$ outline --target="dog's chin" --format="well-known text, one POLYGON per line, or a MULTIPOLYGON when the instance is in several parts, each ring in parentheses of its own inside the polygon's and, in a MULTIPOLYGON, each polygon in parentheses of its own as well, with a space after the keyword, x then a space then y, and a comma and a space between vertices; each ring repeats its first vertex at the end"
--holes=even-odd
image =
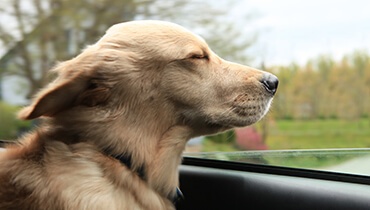
POLYGON ((202 135, 209 135, 226 131, 231 129, 235 127, 230 125, 225 124, 221 124, 208 122, 205 124, 205 128, 204 130, 205 134, 202 135))
POLYGON ((186 125, 190 127, 191 127, 194 132, 194 136, 209 135, 224 132, 231 129, 239 127, 243 127, 248 126, 255 123, 260 120, 263 116, 265 114, 260 114, 262 115, 252 116, 246 118, 242 116, 232 115, 221 117, 218 120, 207 118, 207 116, 203 116, 202 118, 191 119, 186 117, 183 118, 182 122, 186 125))
POLYGON ((262 117, 255 117, 257 118, 249 119, 230 119, 226 122, 208 122, 206 126, 209 127, 209 130, 214 130, 215 132, 213 133, 216 133, 226 131, 235 128, 248 126, 253 124, 259 121, 262 117))

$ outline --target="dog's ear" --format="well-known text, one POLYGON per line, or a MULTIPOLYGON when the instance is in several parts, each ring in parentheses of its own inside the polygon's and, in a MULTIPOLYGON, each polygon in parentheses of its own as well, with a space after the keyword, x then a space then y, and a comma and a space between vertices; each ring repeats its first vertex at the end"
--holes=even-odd
POLYGON ((29 106, 24 108, 18 113, 18 118, 26 120, 37 118, 41 116, 52 116, 59 112, 67 109, 72 106, 77 97, 83 90, 85 88, 83 82, 73 81, 66 82, 59 84, 51 84, 36 97, 33 103, 29 106))
MULTIPOLYGON (((47 116, 51 117, 59 113, 72 107, 81 105, 90 107, 104 104, 110 96, 110 88, 105 83, 104 79, 89 75, 76 75, 60 78, 55 81, 38 94, 38 95, 30 106, 24 108, 17 114, 20 119, 28 120, 40 117, 41 116, 47 116)), ((80 72, 86 72, 85 70, 80 72)))

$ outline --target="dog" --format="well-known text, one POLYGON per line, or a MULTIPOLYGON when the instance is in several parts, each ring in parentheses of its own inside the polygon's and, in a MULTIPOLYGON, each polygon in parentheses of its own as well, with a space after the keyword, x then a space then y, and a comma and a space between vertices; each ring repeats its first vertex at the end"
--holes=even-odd
POLYGON ((269 73, 224 60, 215 54, 201 37, 176 24, 162 21, 144 20, 117 24, 110 27, 97 43, 89 46, 73 59, 59 63, 52 71, 58 74, 57 78, 37 94, 30 106, 24 108, 18 113, 18 117, 23 120, 42 119, 41 125, 33 131, 25 135, 15 144, 8 145, 5 151, 0 152, 0 209, 38 209, 70 210, 119 209, 175 209, 174 200, 180 196, 178 167, 181 163, 182 153, 188 140, 193 137, 218 133, 237 127, 246 126, 256 122, 267 113, 278 85, 277 77, 269 73))

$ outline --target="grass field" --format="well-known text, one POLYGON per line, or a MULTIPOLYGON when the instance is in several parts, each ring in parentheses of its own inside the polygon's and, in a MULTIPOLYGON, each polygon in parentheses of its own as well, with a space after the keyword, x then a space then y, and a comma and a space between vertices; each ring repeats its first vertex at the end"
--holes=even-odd
POLYGON ((354 121, 336 120, 331 119, 329 120, 304 120, 300 121, 288 120, 281 120, 270 124, 270 129, 266 144, 268 145, 269 149, 309 149, 344 148, 365 148, 370 147, 370 119, 363 119, 354 121))
MULTIPOLYGON (((291 150, 293 153, 281 152, 281 156, 274 153, 271 155, 267 154, 259 158, 264 164, 303 168, 323 168, 334 165, 353 158, 363 155, 362 153, 356 154, 356 152, 349 154, 332 154, 328 151, 326 155, 321 152, 299 152, 294 150, 307 149, 319 149, 370 148, 370 118, 353 121, 337 120, 332 119, 328 120, 303 120, 299 121, 293 120, 281 120, 270 123, 267 138, 265 142, 270 150, 291 150)), ((231 139, 228 139, 230 143, 218 143, 213 141, 207 140, 203 142, 203 151, 208 152, 220 151, 227 152, 238 151, 231 139)), ((241 155, 242 159, 244 154, 245 162, 256 162, 252 159, 248 159, 248 152, 241 155)), ((257 128, 261 128, 261 125, 257 124, 257 128)))
MULTIPOLYGON (((275 121, 269 124, 269 129, 266 141, 265 142, 270 150, 310 149, 346 148, 370 148, 370 118, 353 121, 337 120, 332 119, 328 120, 281 120, 275 121)), ((230 142, 230 144, 218 143, 211 141, 205 141, 203 145, 204 146, 203 150, 208 152, 217 151, 236 151, 237 149, 232 143, 232 138, 228 137, 226 142, 230 142)), ((261 128, 261 125, 257 124, 257 128, 261 128)))

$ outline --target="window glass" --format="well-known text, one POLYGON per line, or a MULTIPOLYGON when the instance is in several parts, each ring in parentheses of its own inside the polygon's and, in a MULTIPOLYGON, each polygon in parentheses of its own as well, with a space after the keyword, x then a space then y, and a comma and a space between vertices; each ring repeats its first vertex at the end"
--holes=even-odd
POLYGON ((47 71, 59 61, 70 59, 77 54, 87 45, 95 42, 109 26, 119 22, 142 19, 157 19, 175 22, 202 36, 216 53, 222 58, 273 73, 279 78, 279 86, 270 110, 264 118, 254 125, 229 131, 218 135, 197 137, 189 141, 184 155, 186 156, 292 167, 334 171, 370 175, 370 168, 366 169, 370 155, 370 100, 370 14, 368 10, 369 2, 363 0, 341 1, 248 0, 243 1, 227 0, 212 1, 208 0, 178 0, 174 1, 160 0, 147 1, 131 0, 104 0, 100 1, 78 0, 49 0, 43 1, 21 0, 4 0, 0 5, 0 141, 12 141, 38 122, 22 122, 14 117, 19 107, 28 104, 32 96, 53 78, 48 77, 47 71))

